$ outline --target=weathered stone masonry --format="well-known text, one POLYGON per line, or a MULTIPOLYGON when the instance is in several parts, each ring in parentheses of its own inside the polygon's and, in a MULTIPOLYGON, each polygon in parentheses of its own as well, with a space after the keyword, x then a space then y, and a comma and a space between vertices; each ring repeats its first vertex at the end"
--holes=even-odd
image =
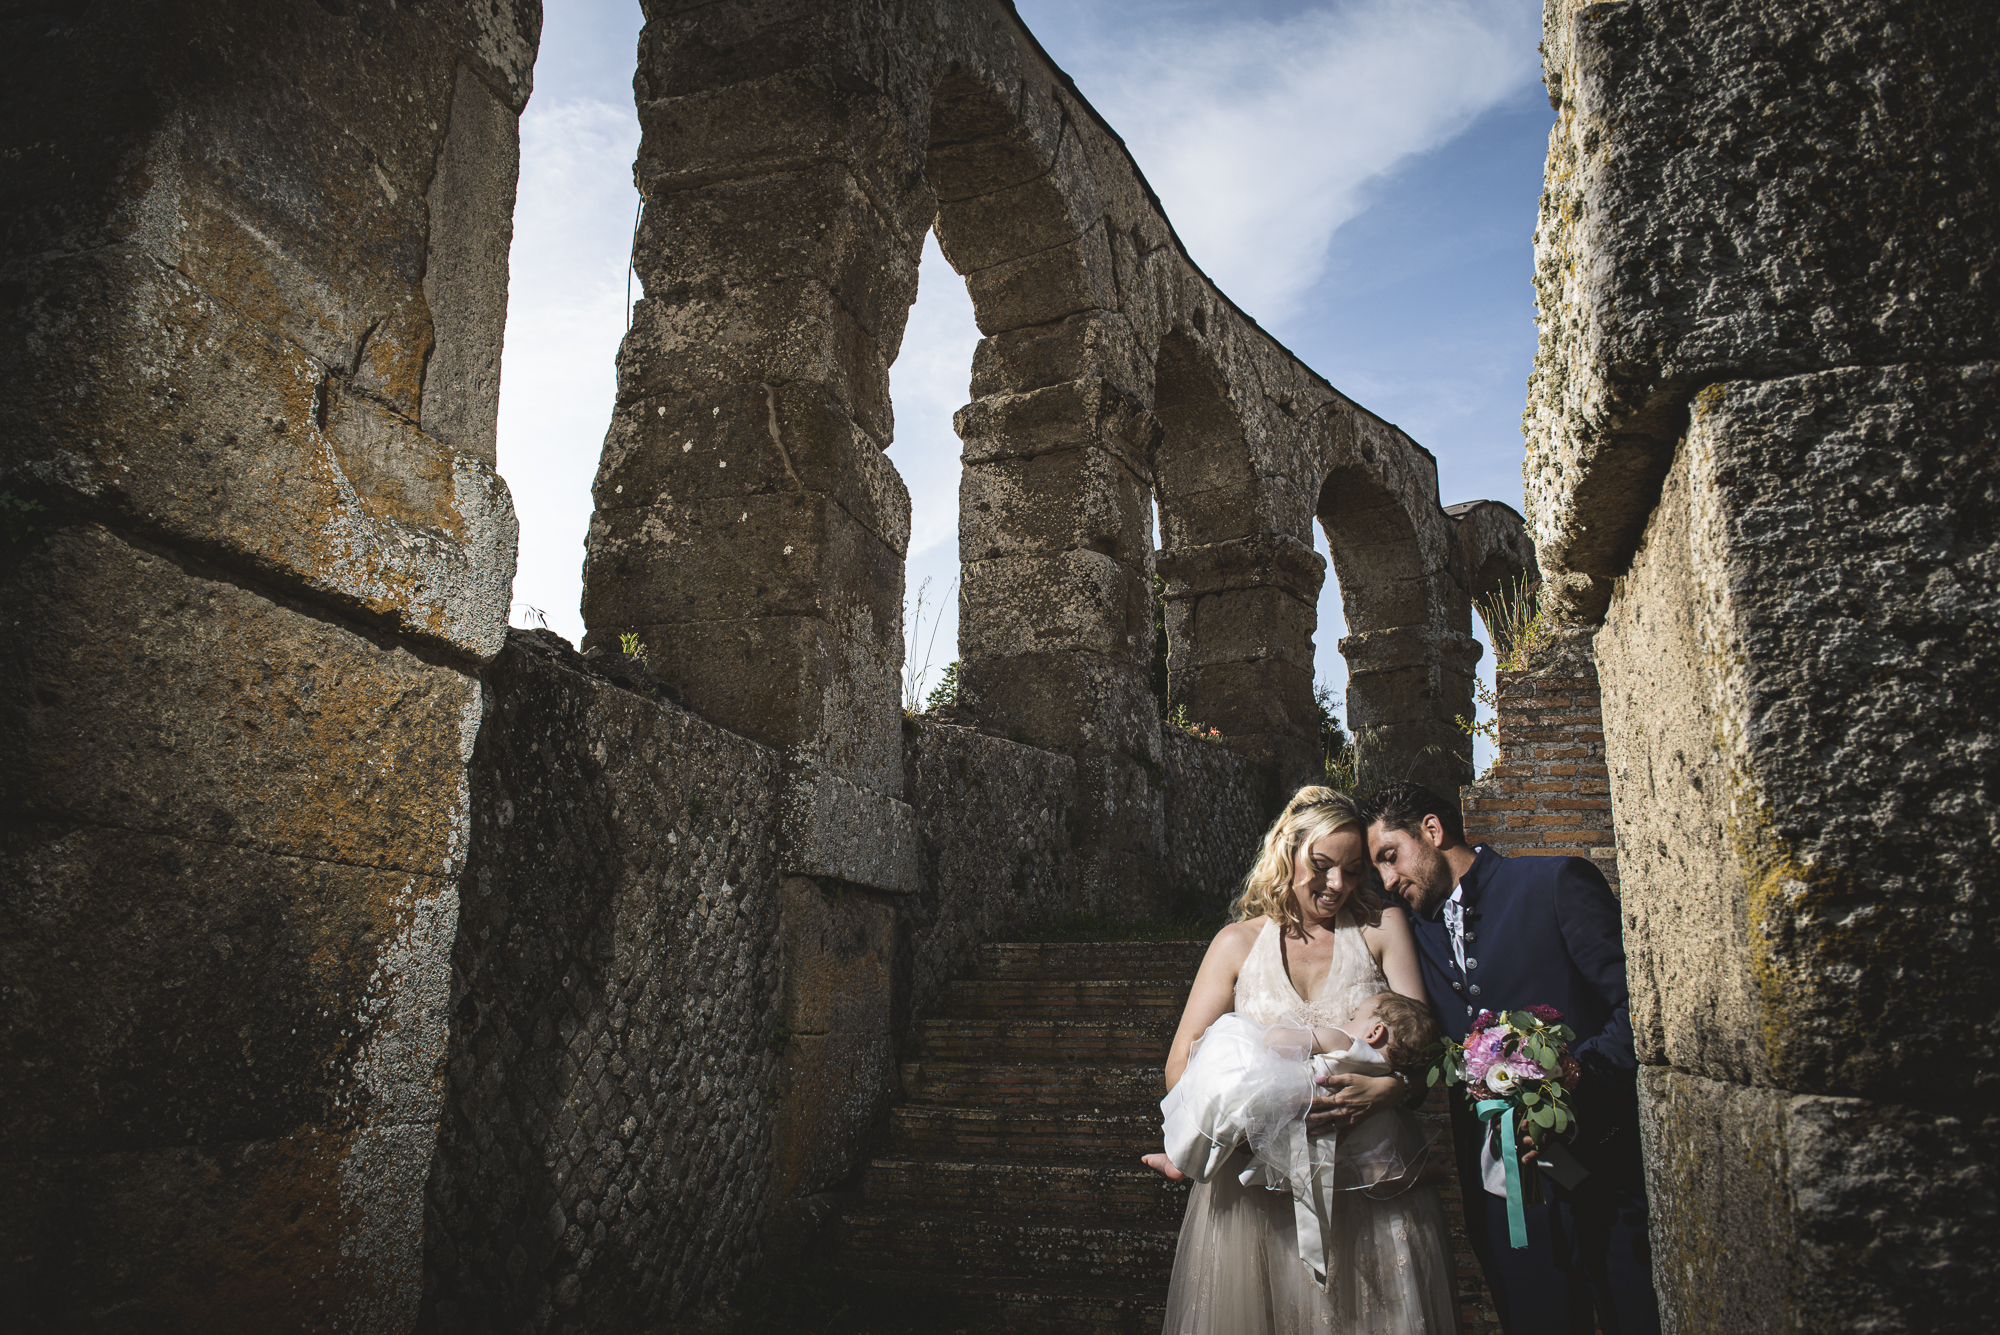
POLYGON ((480 666, 500 650, 515 552, 512 507, 494 469, 493 428, 521 109, 540 23, 535 4, 159 3, 9 6, 0 26, 9 61, 0 174, 0 489, 36 526, 0 556, 11 633, 0 656, 0 856, 3 860, 0 1229, 12 1318, 36 1329, 397 1329, 417 1310, 423 1191, 439 1120, 446 992, 468 831, 467 768, 480 721, 480 666))
POLYGON ((636 632, 685 708, 632 696, 538 639, 505 639, 514 524, 493 447, 516 144, 540 17, 532 0, 281 0, 259 3, 14 6, 0 23, 16 66, 0 128, 1 493, 31 525, 0 559, 16 632, 0 655, 4 803, 5 1137, 0 1203, 8 1291, 40 1329, 381 1330, 663 1319, 717 1298, 760 1252, 818 1218, 892 1088, 896 1037, 992 930, 1077 907, 1154 914, 1177 893, 1220 898, 1271 798, 1312 768, 1313 521, 1326 527, 1350 617, 1351 709, 1365 765, 1462 781, 1451 718, 1470 709, 1469 600, 1529 560, 1511 513, 1440 511, 1434 461, 1275 346, 1191 265, 1121 146, 1000 3, 655 6, 640 55, 643 301, 624 349, 585 577, 590 648, 636 632), (964 727, 905 732, 895 693, 908 502, 892 465, 887 380, 928 227, 970 285, 984 334, 963 413, 964 727), (1148 685, 1152 575, 1165 578, 1173 696, 1227 735, 1221 748, 1163 735, 1148 685))
POLYGON ((1996 216, 2000 19, 1994 8, 1851 0, 1772 6, 1709 0, 1552 3, 1546 8, 1545 71, 1557 113, 1537 244, 1541 348, 1529 394, 1528 515, 1556 615, 1593 627, 1631 963, 1659 1282, 1669 1330, 1930 1331, 1985 1329, 1996 1299, 2000 1123, 1993 1112, 1996 696, 2000 538, 1996 538, 1996 216))

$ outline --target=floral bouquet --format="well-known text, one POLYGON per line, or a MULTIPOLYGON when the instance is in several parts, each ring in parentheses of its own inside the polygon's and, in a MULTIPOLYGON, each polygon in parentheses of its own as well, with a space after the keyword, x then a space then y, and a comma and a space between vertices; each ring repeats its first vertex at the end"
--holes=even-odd
POLYGON ((1464 1044, 1442 1039, 1428 1077, 1429 1084, 1463 1084, 1479 1118, 1496 1126, 1505 1176, 1511 1244, 1516 1249, 1527 1245, 1522 1195, 1525 1168, 1519 1161, 1516 1127, 1524 1131, 1558 1180, 1582 1171, 1557 1138, 1576 1123, 1567 1098, 1582 1072, 1569 1047, 1575 1036, 1554 1007, 1533 1006, 1497 1014, 1483 1010, 1476 1018, 1464 1044))

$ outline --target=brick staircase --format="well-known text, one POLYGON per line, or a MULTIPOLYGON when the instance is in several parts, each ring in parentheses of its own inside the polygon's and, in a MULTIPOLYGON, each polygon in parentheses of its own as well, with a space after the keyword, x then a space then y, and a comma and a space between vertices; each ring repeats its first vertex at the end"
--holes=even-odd
POLYGON ((944 1014, 921 1025, 921 1055, 901 1068, 907 1102, 895 1110, 887 1142, 863 1174, 861 1192, 836 1229, 836 1260, 842 1268, 875 1284, 923 1286, 961 1295, 1000 1329, 1066 1335, 1151 1335, 1159 1330, 1186 1192, 1136 1163, 1137 1155, 1159 1149, 1160 1068, 1203 951, 1204 942, 995 944, 982 948, 975 977, 952 984, 944 1014))

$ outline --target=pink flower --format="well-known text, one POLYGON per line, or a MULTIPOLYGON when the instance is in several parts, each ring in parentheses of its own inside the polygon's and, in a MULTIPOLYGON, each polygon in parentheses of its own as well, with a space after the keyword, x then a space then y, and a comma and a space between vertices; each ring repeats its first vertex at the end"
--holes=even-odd
POLYGON ((1476 1083, 1484 1080, 1495 1065, 1500 1063, 1500 1049, 1507 1032, 1502 1028, 1490 1027, 1470 1033, 1465 1048, 1465 1070, 1469 1081, 1476 1083))
POLYGON ((1563 1018, 1562 1012, 1552 1007, 1544 1005, 1534 1005, 1525 1008, 1530 1014, 1548 1024, 1554 1024, 1560 1022, 1563 1018))
POLYGON ((1497 1023, 1497 1018, 1492 1011, 1482 1010, 1476 1018, 1470 1030, 1470 1034, 1478 1034, 1490 1028, 1497 1023))

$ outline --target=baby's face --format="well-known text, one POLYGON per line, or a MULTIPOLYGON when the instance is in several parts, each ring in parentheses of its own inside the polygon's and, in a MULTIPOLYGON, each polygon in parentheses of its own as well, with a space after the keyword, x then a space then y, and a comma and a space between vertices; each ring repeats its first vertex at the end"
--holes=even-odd
POLYGON ((1336 1026, 1355 1040, 1380 1049, 1388 1042, 1390 1032, 1386 1022, 1381 1019, 1377 1012, 1377 1008, 1372 998, 1360 1005, 1349 1019, 1336 1026))

